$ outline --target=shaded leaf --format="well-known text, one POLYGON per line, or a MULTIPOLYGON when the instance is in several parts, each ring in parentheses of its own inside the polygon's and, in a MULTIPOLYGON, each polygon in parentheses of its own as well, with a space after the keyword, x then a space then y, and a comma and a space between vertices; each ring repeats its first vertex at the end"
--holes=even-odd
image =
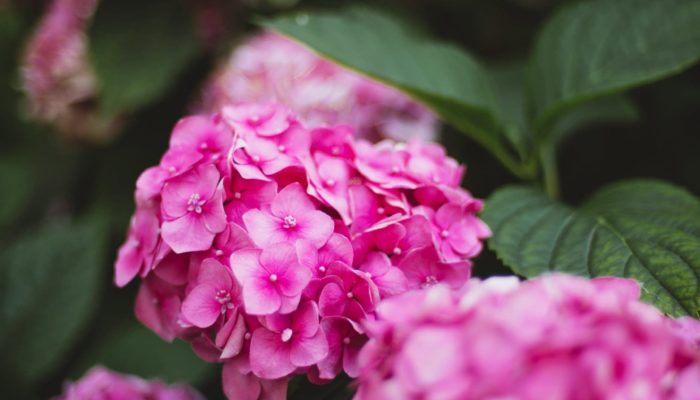
POLYGON ((99 279, 104 270, 103 258, 104 236, 99 221, 86 221, 78 224, 53 224, 17 241, 1 253, 3 262, 0 269, 0 366, 3 371, 11 368, 16 376, 28 382, 35 380, 48 373, 71 347, 94 311, 98 295, 99 279))
POLYGON ((98 77, 101 105, 104 111, 109 114, 120 111, 133 110, 151 103, 164 93, 175 81, 197 54, 199 48, 192 20, 181 1, 155 0, 144 1, 130 0, 101 2, 96 12, 90 33, 90 46, 91 58, 98 77))
POLYGON ((643 284, 643 298, 667 313, 675 316, 687 314, 697 316, 700 308, 700 201, 683 189, 658 181, 632 180, 608 186, 599 191, 579 208, 573 208, 554 201, 538 190, 523 186, 510 186, 497 190, 491 197, 482 216, 494 233, 488 244, 505 264, 524 277, 532 277, 551 271, 565 272, 588 277, 613 276, 634 278, 643 284))
POLYGON ((556 143, 564 141, 570 136, 582 129, 605 123, 631 123, 637 121, 639 117, 639 113, 635 104, 626 96, 620 94, 603 97, 581 104, 570 110, 561 116, 554 126, 551 132, 551 139, 556 143))
POLYGON ((579 3, 563 9, 546 24, 537 41, 529 67, 529 89, 535 112, 536 126, 540 131, 546 131, 558 116, 571 107, 596 97, 652 82, 681 71, 700 59, 700 2, 684 0, 598 0, 579 3))
POLYGON ((263 25, 305 43, 314 50, 345 66, 396 87, 430 107, 446 121, 487 148, 516 173, 518 168, 511 155, 507 137, 502 132, 496 114, 497 102, 490 78, 475 58, 456 46, 425 38, 403 23, 382 12, 361 8, 349 8, 341 11, 305 13, 264 21, 263 25))

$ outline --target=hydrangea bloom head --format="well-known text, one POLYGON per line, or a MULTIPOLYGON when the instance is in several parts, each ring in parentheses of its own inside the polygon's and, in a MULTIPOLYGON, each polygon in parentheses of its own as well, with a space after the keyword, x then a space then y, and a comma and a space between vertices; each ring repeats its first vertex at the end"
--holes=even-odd
POLYGON ((177 337, 190 341, 197 354, 208 361, 224 363, 225 392, 239 391, 244 400, 281 393, 289 375, 306 372, 314 381, 329 380, 342 371, 357 376, 357 354, 365 339, 360 323, 373 317, 378 301, 416 287, 426 287, 442 281, 457 287, 469 278, 472 257, 481 249, 477 244, 490 234, 487 227, 474 215, 483 204, 458 186, 464 169, 437 147, 417 140, 404 144, 387 141, 374 145, 355 139, 349 126, 306 127, 290 110, 274 104, 227 106, 211 117, 197 116, 184 118, 174 128, 169 148, 158 166, 147 169, 137 181, 135 197, 137 209, 115 265, 115 283, 121 287, 137 276, 143 279, 136 303, 137 318, 167 341, 177 337), (465 237, 445 245, 440 231, 459 225, 449 232, 465 237), (441 208, 450 206, 450 227, 437 225, 441 208), (374 162, 378 151, 397 164, 374 162))
POLYGON ((409 292, 386 300, 377 308, 378 320, 365 323, 370 339, 360 354, 360 384, 356 399, 456 399, 516 398, 525 400, 546 399, 693 399, 698 395, 700 372, 700 322, 689 318, 676 321, 666 318, 656 309, 639 301, 640 287, 635 281, 615 278, 605 278, 590 280, 564 275, 551 275, 520 283, 514 278, 492 278, 484 281, 472 280, 460 290, 452 290, 441 284, 424 291, 409 292))
POLYGON ((91 369, 80 380, 66 384, 63 394, 53 400, 204 400, 203 396, 190 387, 183 385, 175 385, 169 386, 157 380, 148 381, 138 377, 120 374, 99 366, 91 369))
POLYGON ((264 102, 277 102, 287 105, 305 122, 312 125, 347 123, 355 127, 357 135, 371 140, 384 137, 400 140, 412 137, 435 138, 437 130, 437 121, 431 112, 394 89, 363 77, 326 61, 300 45, 273 33, 262 33, 237 48, 213 79, 205 90, 201 107, 206 110, 214 110, 224 105, 253 101, 264 102))

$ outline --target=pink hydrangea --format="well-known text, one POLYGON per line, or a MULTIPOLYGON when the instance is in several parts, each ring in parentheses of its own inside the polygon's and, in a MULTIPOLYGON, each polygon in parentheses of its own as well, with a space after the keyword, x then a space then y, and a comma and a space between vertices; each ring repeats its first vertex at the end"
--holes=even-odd
POLYGON ((387 138, 402 140, 412 137, 432 139, 436 136, 438 127, 436 117, 425 108, 394 89, 333 64, 298 44, 273 33, 265 32, 251 38, 236 49, 211 80, 205 89, 199 109, 211 111, 225 105, 246 103, 251 101, 264 102, 277 102, 287 105, 306 123, 313 125, 333 125, 346 122, 354 127, 356 135, 368 139, 387 138))
POLYGON ((492 278, 484 281, 472 280, 460 290, 450 290, 446 285, 437 285, 427 290, 410 292, 383 301, 378 307, 378 319, 365 324, 370 339, 359 355, 359 387, 355 400, 424 399, 516 399, 529 400, 552 399, 651 399, 686 400, 697 399, 700 394, 700 322, 690 318, 670 320, 653 307, 639 301, 640 287, 635 281, 616 278, 585 279, 566 275, 550 275, 521 283, 515 278, 492 278))
POLYGON ((30 113, 38 119, 53 124, 63 135, 101 143, 115 133, 118 124, 116 119, 104 119, 95 107, 97 96, 97 83, 95 75, 88 58, 88 49, 87 28, 99 0, 51 0, 26 48, 21 73, 30 113))
POLYGON ((205 360, 224 363, 224 390, 241 400, 281 396, 290 376, 305 372, 315 383, 330 380, 342 371, 353 377, 358 375, 357 355, 366 338, 360 324, 374 317, 379 300, 403 293, 411 287, 426 287, 441 282, 457 287, 470 278, 471 258, 479 254, 481 241, 489 235, 489 229, 475 216, 483 204, 459 186, 464 169, 438 146, 416 139, 406 144, 387 141, 375 145, 354 138, 348 125, 316 127, 304 125, 289 109, 273 104, 226 106, 212 116, 188 116, 175 125, 169 147, 158 165, 147 169, 137 181, 135 197, 137 209, 115 265, 115 283, 122 287, 139 275, 142 281, 136 301, 136 317, 167 341, 177 337, 191 342, 194 351, 205 360), (448 240, 440 233, 445 229, 453 236, 448 240), (377 154, 389 162, 378 163, 377 154), (447 218, 436 217, 448 209, 447 218))
POLYGON ((103 367, 98 366, 91 369, 79 381, 65 384, 64 394, 53 398, 56 400, 204 400, 203 396, 193 389, 184 385, 175 385, 169 386, 158 380, 148 381, 135 376, 125 375, 111 371, 103 367))

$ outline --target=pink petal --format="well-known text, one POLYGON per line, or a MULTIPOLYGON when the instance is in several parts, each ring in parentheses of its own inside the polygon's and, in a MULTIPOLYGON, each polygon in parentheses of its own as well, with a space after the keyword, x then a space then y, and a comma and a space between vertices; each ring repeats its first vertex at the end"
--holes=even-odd
POLYGON ((264 271, 259 261, 261 250, 253 249, 244 249, 232 253, 230 259, 230 265, 232 266, 232 270, 237 280, 243 285, 264 275, 264 271))
POLYGON ((319 262, 326 266, 335 261, 339 261, 351 266, 353 262, 353 252, 352 245, 347 237, 341 234, 333 233, 323 247, 319 251, 319 262))
POLYGON ((215 166, 211 165, 203 165, 182 175, 169 180, 165 185, 162 192, 162 205, 164 213, 171 218, 177 218, 187 213, 188 201, 193 194, 197 194, 203 200, 212 198, 217 187, 220 177, 219 173, 215 166))
POLYGON ((399 268, 392 267, 383 275, 377 276, 373 276, 372 280, 377 287, 382 298, 393 296, 403 293, 408 290, 408 281, 405 275, 399 268))
POLYGON ((187 252, 201 251, 209 249, 211 247, 215 234, 209 231, 206 227, 200 215, 193 213, 189 213, 175 220, 163 222, 161 229, 161 235, 164 241, 171 247, 174 252, 179 254, 187 252))
POLYGON ((243 216, 243 220, 246 228, 253 242, 259 247, 264 248, 277 243, 286 242, 288 237, 286 232, 282 228, 280 219, 256 209, 246 212, 243 216))
POLYGON ((325 213, 321 211, 311 211, 297 217, 297 230, 299 237, 304 239, 312 243, 318 248, 322 247, 327 241, 333 232, 334 228, 333 219, 325 213))
POLYGON ((241 314, 237 314, 226 322, 232 326, 230 332, 224 341, 222 336, 220 339, 218 333, 216 339, 218 344, 220 341, 224 343, 220 347, 222 348, 220 358, 223 359, 234 357, 240 353, 243 347, 245 339, 244 337, 246 330, 245 320, 241 314))
POLYGON ((202 216, 204 223, 208 230, 213 233, 220 233, 227 227, 227 219, 223 204, 223 189, 219 188, 215 194, 204 206, 202 216))
POLYGON ((263 328, 259 328, 253 333, 250 346, 250 363, 252 371, 258 376, 265 379, 275 379, 283 377, 293 372, 297 368, 292 363, 290 359, 290 342, 282 342, 280 334, 263 328))
POLYGON ((115 270, 114 281, 117 286, 122 287, 129 283, 138 273, 142 264, 142 259, 138 248, 134 240, 129 239, 120 247, 115 265, 115 270))
POLYGON ((209 284, 202 284, 195 287, 188 295, 182 303, 182 313, 186 320, 199 328, 206 328, 214 324, 221 314, 221 305, 216 299, 217 288, 213 285, 209 284))
POLYGON ((311 271, 307 268, 295 263, 295 264, 290 265, 290 267, 283 275, 279 276, 277 284, 280 291, 284 296, 291 297, 301 294, 304 289, 308 284, 312 277, 311 271))
POLYGON ((318 304, 321 316, 337 316, 342 315, 345 308, 345 304, 347 300, 347 294, 337 283, 328 283, 321 291, 319 297, 318 304))
POLYGON ((249 314, 256 315, 264 315, 273 313, 279 310, 282 303, 281 296, 274 284, 265 277, 247 281, 243 286, 243 297, 245 309, 249 314))
POLYGON ((315 273, 319 264, 318 255, 318 251, 316 247, 309 242, 304 240, 300 240, 295 243, 297 257, 301 265, 307 268, 311 271, 315 273))
POLYGON ((292 338, 293 346, 292 344, 290 355, 291 363, 299 367, 303 367, 312 365, 318 362, 327 356, 328 352, 328 345, 323 331, 319 329, 314 336, 308 338, 299 336, 292 338))
POLYGON ((227 398, 239 400, 258 400, 261 393, 261 388, 260 379, 251 373, 247 374, 242 374, 232 363, 225 363, 222 370, 222 378, 223 390, 227 398))
POLYGON ((228 267, 222 264, 214 258, 208 258, 202 261, 197 277, 197 282, 201 284, 207 283, 219 289, 230 290, 234 287, 231 271, 228 267))
POLYGON ((318 308, 315 302, 311 301, 306 301, 300 304, 296 312, 291 316, 291 328, 295 333, 304 337, 309 337, 315 334, 319 328, 319 315, 318 308))
POLYGON ((315 207, 313 203, 299 183, 290 184, 280 191, 272 202, 271 207, 271 212, 276 216, 282 218, 288 215, 296 216, 315 210, 315 207))

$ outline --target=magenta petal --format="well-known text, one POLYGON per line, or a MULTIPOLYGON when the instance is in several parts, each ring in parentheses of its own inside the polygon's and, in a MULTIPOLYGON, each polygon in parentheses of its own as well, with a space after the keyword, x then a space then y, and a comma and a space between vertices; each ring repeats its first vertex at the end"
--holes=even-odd
POLYGON ((301 294, 297 294, 299 295, 289 297, 285 296, 280 296, 281 300, 281 304, 278 313, 290 313, 296 310, 301 299, 301 294))
POLYGON ((182 303, 182 313, 186 320, 196 326, 201 328, 205 328, 213 325, 221 313, 221 305, 216 299, 217 288, 209 284, 202 284, 195 287, 188 295, 182 303))
POLYGON ((246 282, 243 287, 243 297, 245 309, 249 314, 256 315, 264 315, 273 313, 279 310, 282 302, 281 296, 273 284, 267 278, 258 278, 246 282))
POLYGON ((382 298, 400 294, 408 290, 408 281, 405 275, 399 268, 392 267, 383 275, 372 277, 372 279, 379 291, 382 298))
POLYGON ((258 247, 264 248, 274 244, 287 241, 287 235, 282 229, 282 223, 280 219, 256 209, 246 212, 243 216, 243 220, 250 237, 258 247))
POLYGON ((230 257, 230 265, 232 266, 232 270, 237 280, 243 285, 265 274, 259 262, 259 258, 261 251, 256 249, 245 249, 234 252, 230 257))
POLYGON ((274 215, 279 217, 283 217, 287 215, 294 215, 292 216, 302 215, 308 212, 315 210, 315 206, 309 197, 299 183, 292 183, 280 191, 272 202, 271 206, 271 210, 274 215))
POLYGON ((292 363, 290 359, 290 342, 282 342, 281 337, 279 333, 269 331, 263 328, 259 328, 252 335, 250 349, 250 362, 253 373, 262 378, 269 379, 275 379, 283 377, 293 372, 296 368, 292 363))
POLYGON ((175 220, 163 222, 161 229, 161 234, 164 241, 171 247, 174 252, 179 254, 187 252, 201 251, 209 249, 211 247, 215 234, 211 232, 207 229, 199 215, 195 213, 189 213, 175 220))
POLYGON ((114 281, 117 286, 122 287, 129 283, 138 273, 142 264, 142 259, 138 250, 133 240, 128 240, 119 248, 118 257, 115 266, 115 270, 114 281))
POLYGON ((313 337, 297 337, 296 340, 292 338, 293 346, 291 347, 290 358, 292 363, 299 367, 303 367, 312 365, 318 362, 327 356, 328 352, 328 344, 323 331, 319 329, 313 337))
POLYGON ((290 297, 299 295, 309 283, 312 276, 311 272, 308 268, 300 266, 299 264, 294 264, 291 268, 287 270, 285 274, 279 277, 277 284, 280 291, 284 296, 290 297))
POLYGON ((260 379, 250 373, 248 374, 243 374, 231 363, 225 363, 222 370, 222 378, 223 390, 227 398, 239 400, 258 400, 261 393, 261 388, 260 379))
POLYGON ((315 272, 317 268, 319 260, 318 259, 318 251, 314 245, 307 241, 303 240, 298 240, 295 244, 297 256, 300 264, 310 270, 315 272))
POLYGON ((305 301, 304 303, 300 304, 296 312, 292 315, 291 326, 292 329, 295 333, 305 337, 309 337, 315 334, 319 327, 319 315, 318 308, 315 302, 311 301, 305 301))
POLYGON ((219 188, 210 201, 204 206, 204 211, 202 215, 203 221, 208 230, 213 233, 220 233, 227 227, 227 219, 223 204, 223 189, 219 188))
MULTIPOLYGON (((222 348, 220 358, 224 359, 233 357, 239 354, 243 347, 245 341, 244 336, 246 332, 246 328, 245 321, 242 314, 237 315, 226 323, 228 324, 235 321, 229 335, 222 348)), ((219 338, 217 334, 217 342, 219 338)))
POLYGON ((334 223, 328 214, 321 211, 311 211, 297 217, 298 224, 297 226, 300 237, 312 243, 318 248, 322 247, 330 237, 334 229, 334 223))
POLYGON ((321 291, 318 302, 319 310, 321 316, 335 316, 342 315, 345 307, 345 303, 347 300, 347 295, 343 289, 336 283, 328 283, 321 291))
POLYGON ((233 286, 233 281, 230 270, 229 268, 213 258, 206 258, 201 264, 197 277, 197 282, 202 283, 207 283, 219 289, 230 290, 233 286))

